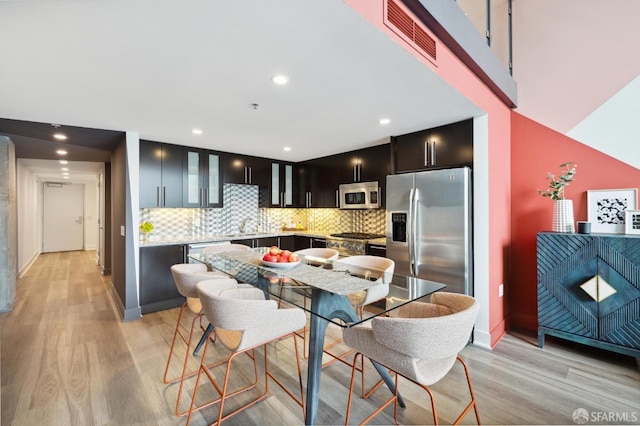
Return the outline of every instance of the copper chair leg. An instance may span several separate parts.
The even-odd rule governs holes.
[[[230,362],[235,354],[229,358],[212,364],[206,364],[205,357],[209,345],[209,341],[207,341],[204,348],[202,361],[199,369],[189,410],[186,412],[187,416],[186,424],[189,424],[193,413],[202,409],[223,401],[227,398],[232,397],[257,387],[258,375],[256,359],[254,350],[251,348],[246,351],[237,354],[245,354],[253,360],[254,368],[254,379],[253,383],[235,391],[228,395],[223,396],[224,389],[219,386],[208,369],[227,363],[227,369],[230,364]],[[197,407],[195,403],[197,397],[200,381],[203,373],[205,374],[220,396],[220,397],[205,403]],[[250,350],[251,354],[248,353]]]
[[[289,333],[278,340],[291,336],[294,340],[294,345],[296,356],[300,392],[301,396],[299,399],[282,383],[268,371],[268,364],[267,343],[262,345],[264,353],[265,385],[264,392],[248,403],[238,408],[232,412],[224,415],[224,404],[226,400],[243,392],[251,388],[255,387],[255,383],[251,386],[246,387],[228,394],[228,383],[231,369],[231,365],[236,356],[250,351],[254,351],[255,348],[249,348],[244,351],[231,354],[226,361],[225,375],[222,388],[218,385],[208,367],[201,364],[196,382],[196,386],[187,419],[187,424],[189,424],[193,412],[216,403],[220,401],[218,420],[211,425],[219,425],[221,422],[250,407],[262,400],[268,395],[268,389],[269,377],[273,380],[290,396],[302,407],[303,417],[305,410],[305,405],[303,397],[302,370],[300,365],[299,354],[295,333]],[[199,383],[202,373],[206,375],[220,395],[220,398],[197,407],[195,406],[195,402]],[[254,366],[257,382],[257,368],[254,354]],[[203,354],[204,358],[208,345],[208,341]]]
[[[186,306],[186,301],[181,307],[173,337],[169,355],[167,361],[163,378],[163,382],[166,384],[177,382],[178,380],[182,380],[186,377],[192,377],[197,373],[197,369],[185,376],[185,371],[184,367],[187,363],[189,352],[190,343],[193,335],[193,331],[195,327],[196,320],[201,319],[203,315],[197,313],[192,322],[188,338],[181,333],[180,328],[180,324],[182,316]],[[187,347],[187,351],[183,368],[182,374],[171,379],[167,378],[172,358],[173,358],[176,341],[178,336]]]
[[[477,424],[481,425],[477,404],[468,368],[465,362],[458,356],[456,359],[461,363],[464,369],[470,393],[471,399],[469,403],[458,417],[453,424],[458,425],[473,408],[476,416]],[[394,402],[394,422],[398,425],[398,378],[399,374],[395,373],[395,385],[396,391],[393,397],[385,402],[373,413],[360,423],[365,424],[377,415],[392,402]],[[361,353],[357,353],[354,358],[354,362],[352,368],[352,374],[350,383],[349,396],[345,421],[345,425],[348,424],[350,413],[355,376],[357,370],[357,357],[360,356],[362,363],[364,357]],[[429,387],[416,382],[410,379],[407,379],[425,390],[429,394],[434,421],[434,425],[439,425],[438,418],[434,395]],[[366,398],[382,384],[380,380],[364,397]],[[364,380],[362,383],[364,393]],[[364,365],[361,366],[364,370]]]

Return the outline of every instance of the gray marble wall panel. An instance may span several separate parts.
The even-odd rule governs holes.
[[[17,204],[16,193],[17,189],[16,178],[16,164],[14,144],[9,138],[0,136],[0,312],[10,311],[15,300],[16,290],[17,264]]]

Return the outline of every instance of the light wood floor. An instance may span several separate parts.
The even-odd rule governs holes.
[[[178,309],[146,315],[142,319],[124,323],[118,319],[107,291],[109,277],[100,277],[94,260],[95,252],[67,252],[42,255],[17,285],[18,300],[12,312],[0,315],[1,425],[67,425],[184,424],[185,419],[173,415],[178,386],[162,384],[162,376]],[[640,424],[640,376],[636,359],[549,338],[544,350],[537,349],[535,337],[529,333],[508,334],[492,352],[470,345],[461,354],[469,364],[483,424],[573,424],[572,413],[580,407],[612,421],[600,420],[600,424]],[[265,424],[302,424],[302,410],[272,383],[269,387],[270,397],[228,421],[228,425]],[[323,370],[319,424],[343,424],[350,371],[345,365],[336,362]],[[467,397],[461,368],[455,368],[435,387],[440,422],[451,423],[457,415],[455,411]],[[426,395],[409,382],[400,385],[408,407],[401,411],[401,422],[408,424],[430,424],[432,419]],[[269,360],[275,372],[285,376],[293,370],[293,347],[289,339],[269,348]],[[352,422],[360,420],[388,393],[382,389],[369,400],[355,399]],[[213,421],[218,409],[212,408],[196,414],[193,424],[201,425]],[[374,420],[373,424],[392,424],[392,407]],[[243,357],[239,378],[247,373],[248,361]],[[220,345],[211,345],[213,356],[222,356]],[[189,402],[194,381],[189,381],[185,405]],[[476,421],[471,414],[463,423],[472,424]],[[203,387],[199,394],[207,396],[210,389]],[[374,374],[367,374],[367,381],[374,381]],[[329,330],[337,338],[340,330]],[[291,386],[295,379],[286,381]]]

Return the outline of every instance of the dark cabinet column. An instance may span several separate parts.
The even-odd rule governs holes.
[[[172,265],[185,262],[185,246],[181,245],[174,245],[170,246],[162,246],[140,247],[140,301],[141,311],[143,314],[171,308],[181,305],[185,299],[180,294],[177,289],[170,270]]]
[[[148,141],[140,141],[140,208],[165,207],[182,207],[183,174],[182,153],[182,147],[174,145]]]

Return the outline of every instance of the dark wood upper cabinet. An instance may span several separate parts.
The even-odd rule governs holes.
[[[222,153],[200,149],[183,147],[183,207],[222,207],[222,178],[221,168],[222,164]]]
[[[405,172],[459,166],[473,166],[473,119],[466,120],[399,136],[392,137],[394,172]]]
[[[182,153],[183,149],[181,146],[141,140],[140,145],[140,167],[139,171],[140,185],[140,193],[139,200],[141,208],[170,207],[182,207],[183,175]]]
[[[223,159],[223,182],[235,184],[250,184],[267,187],[269,185],[270,173],[270,167],[271,161],[267,159],[263,158],[230,153],[224,153],[222,157]]]

